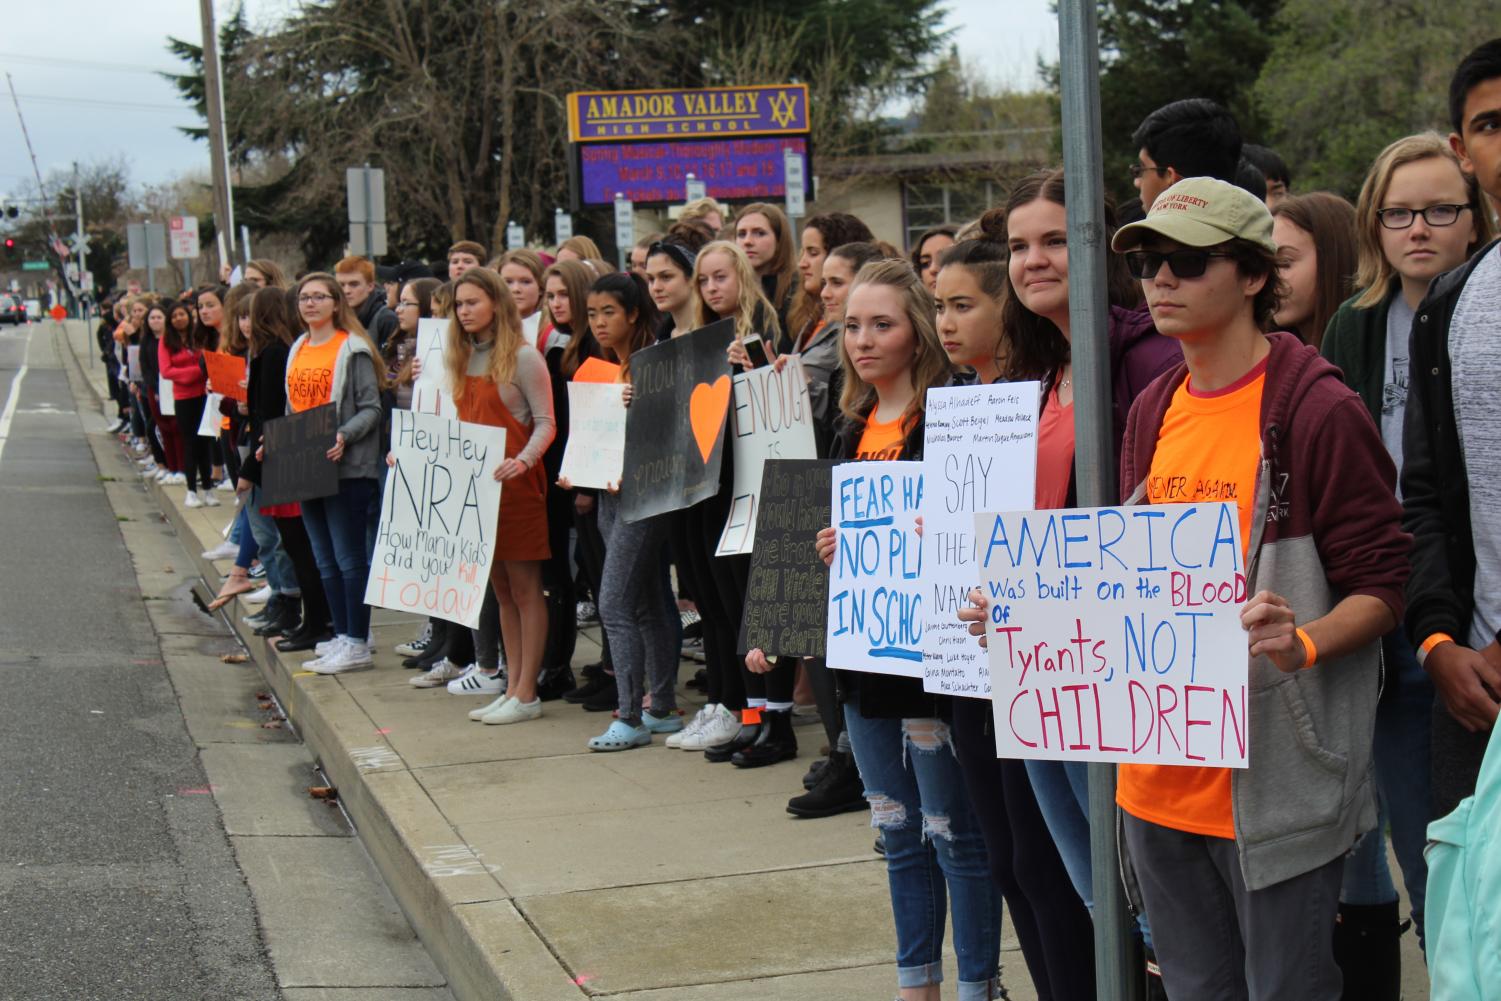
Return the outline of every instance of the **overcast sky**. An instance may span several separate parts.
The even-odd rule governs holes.
[[[44,178],[50,170],[123,152],[135,183],[153,183],[208,166],[205,145],[183,137],[174,126],[198,124],[194,115],[177,98],[172,86],[152,71],[180,69],[164,48],[168,34],[195,41],[201,36],[197,0],[133,0],[127,5],[102,4],[100,0],[47,0],[43,2],[6,2],[0,45],[0,68],[12,78]],[[1037,57],[1057,58],[1056,22],[1046,0],[947,0],[948,23],[966,60],[981,66],[994,80],[1016,87],[1035,86]],[[0,95],[0,196],[10,193],[31,177],[31,164],[8,91]],[[246,0],[252,23],[274,18],[295,6],[294,0]],[[214,0],[221,15],[233,7],[227,0]]]

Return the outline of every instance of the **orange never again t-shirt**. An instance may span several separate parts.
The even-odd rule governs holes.
[[[870,419],[866,424],[858,443],[855,458],[859,460],[901,460],[905,444],[905,436],[901,418],[888,422],[878,422]]]
[[[1260,415],[1266,368],[1265,359],[1238,382],[1211,395],[1196,395],[1186,379],[1175,393],[1163,420],[1148,477],[1146,501],[1152,504],[1232,502],[1237,504],[1244,560],[1249,541],[1256,478],[1260,462]],[[1117,803],[1123,810],[1144,821],[1195,834],[1235,839],[1230,768],[1169,765],[1123,764],[1118,768]]]
[[[349,336],[346,332],[341,331],[319,346],[306,340],[288,366],[286,378],[288,400],[293,412],[302,412],[331,402],[333,372],[338,353]]]

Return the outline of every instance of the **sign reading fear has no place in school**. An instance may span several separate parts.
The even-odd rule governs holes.
[[[1247,591],[1236,505],[1227,503],[976,514],[973,520],[990,616],[986,624],[997,754],[1002,757],[1246,768],[1248,647],[1239,616]]]
[[[365,601],[371,605],[438,617],[472,628],[477,627],[494,553],[501,489],[493,474],[505,454],[505,429],[468,423],[405,410],[392,411],[391,453],[396,464],[388,470]]]

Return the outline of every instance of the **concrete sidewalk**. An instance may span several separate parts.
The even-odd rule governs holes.
[[[873,854],[867,813],[800,822],[783,812],[824,738],[820,727],[800,728],[802,752],[796,762],[742,771],[661,745],[613,754],[589,753],[585,745],[609,720],[560,702],[548,703],[543,720],[512,727],[482,726],[465,717],[481,700],[412,688],[391,647],[415,635],[421,623],[409,615],[376,610],[377,669],[329,678],[306,672],[242,624],[257,608],[236,600],[224,611],[331,781],[398,902],[460,1000],[502,997],[530,1001],[603,997],[649,1001],[785,999],[880,999],[895,994],[894,937],[883,862]],[[186,510],[181,488],[153,488],[164,513],[193,555],[217,543],[234,507]],[[105,376],[88,328],[69,322],[66,335],[83,376],[103,395]],[[1008,922],[1002,946],[1005,981],[1013,999],[1035,998]],[[582,630],[575,667],[599,659],[598,626]],[[209,596],[228,566],[197,560]],[[691,714],[703,699],[680,689],[680,704]],[[945,979],[957,979],[949,950]]]

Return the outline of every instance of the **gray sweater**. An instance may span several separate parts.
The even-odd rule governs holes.
[[[344,436],[345,450],[339,465],[339,478],[378,478],[382,458],[379,430],[382,412],[375,366],[380,363],[364,338],[350,335],[336,356],[332,378],[331,401],[337,406],[338,432]],[[304,333],[291,345],[287,366],[288,374],[293,370],[296,356],[310,335]],[[289,401],[286,412],[293,412]]]

